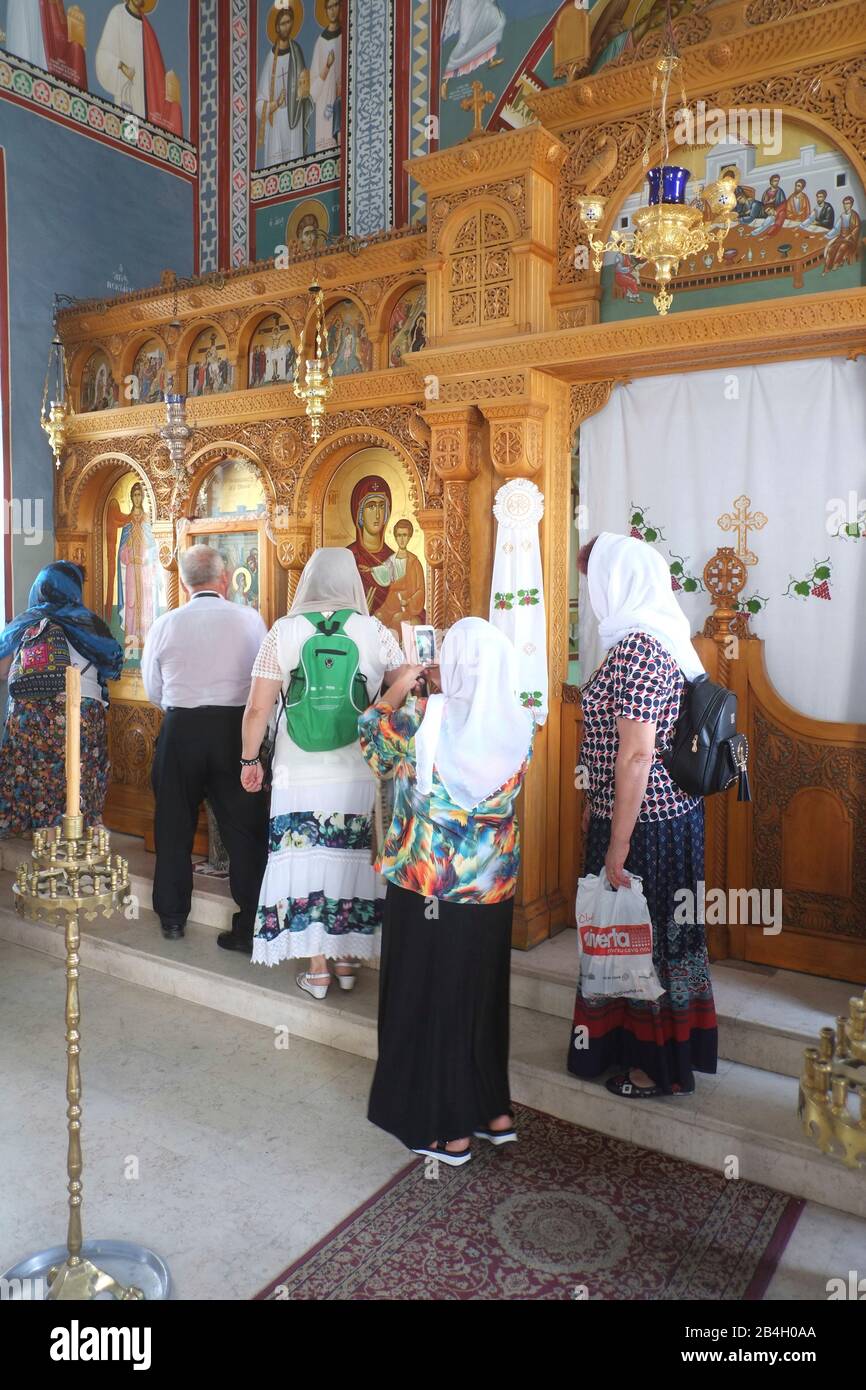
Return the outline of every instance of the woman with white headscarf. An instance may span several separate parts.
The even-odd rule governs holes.
[[[535,722],[519,701],[515,651],[506,637],[481,618],[465,618],[453,626],[442,643],[439,672],[441,691],[425,700],[410,698],[422,667],[407,667],[359,722],[362,753],[377,775],[395,774],[394,814],[377,863],[387,881],[380,983],[378,1060],[370,1097],[368,1118],[416,1152],[456,1167],[470,1160],[472,1134],[497,1145],[516,1140],[508,1083],[509,998],[511,929],[520,845],[513,807],[531,755]]]
[[[252,946],[252,962],[274,965],[285,959],[310,958],[309,969],[296,977],[298,986],[317,1000],[325,998],[331,979],[328,961],[333,961],[341,989],[354,986],[357,960],[376,957],[385,888],[372,865],[372,826],[376,781],[362,757],[357,736],[357,715],[379,695],[386,673],[404,665],[402,651],[388,630],[368,613],[363,586],[353,554],[342,547],[319,548],[304,568],[289,614],[276,622],[263,643],[253,669],[253,679],[243,723],[242,783],[250,793],[262,787],[263,769],[258,754],[272,712],[278,707],[269,826],[269,858],[262,884]],[[342,735],[321,738],[317,752],[298,744],[300,724],[292,723],[292,714],[300,709],[304,688],[312,689],[319,665],[340,668],[345,639],[357,649],[357,672],[362,688],[354,710],[349,707],[349,738],[345,743],[345,697],[338,710]],[[320,705],[312,718],[321,725],[331,717]],[[318,640],[318,657],[309,656],[309,639]]]
[[[681,909],[681,890],[689,888],[695,905],[704,872],[703,800],[685,794],[669,776],[659,756],[671,746],[685,684],[704,673],[691,642],[688,621],[673,594],[669,569],[661,554],[644,540],[603,532],[580,551],[579,568],[587,577],[589,597],[606,657],[582,689],[584,732],[580,761],[589,776],[583,823],[587,833],[584,874],[605,874],[613,888],[628,884],[630,872],[640,877],[652,921],[654,966],[665,992],[654,1004],[632,999],[583,998],[578,987],[568,1066],[579,1077],[594,1077],[614,1066],[620,1070],[605,1082],[610,1091],[631,1098],[690,1093],[694,1088],[694,1071],[716,1072],[717,1028],[703,925]]]

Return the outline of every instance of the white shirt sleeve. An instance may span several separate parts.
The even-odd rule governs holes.
[[[262,643],[252,669],[252,678],[258,677],[282,681],[283,677],[279,662],[278,655],[276,625],[269,630]]]
[[[159,659],[159,642],[160,626],[158,621],[151,629],[147,636],[141,659],[141,675],[148,700],[155,705],[162,706],[163,694],[163,682]]]
[[[374,619],[377,625],[380,641],[380,655],[386,671],[394,670],[405,664],[405,657],[401,648],[391,631],[384,626],[378,619]]]

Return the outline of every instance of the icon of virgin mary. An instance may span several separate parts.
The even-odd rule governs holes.
[[[384,541],[384,534],[392,509],[392,497],[390,487],[384,479],[375,475],[367,475],[356,484],[351,494],[351,510],[356,532],[356,541],[348,547],[354,556],[363,582],[370,614],[376,616],[389,595],[389,582],[380,582],[372,571],[383,564],[395,553]]]

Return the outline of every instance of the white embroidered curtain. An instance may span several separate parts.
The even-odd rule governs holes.
[[[538,723],[543,725],[548,715],[548,683],[545,608],[538,526],[543,515],[543,493],[527,479],[512,479],[497,490],[492,511],[498,523],[493,569],[490,606],[490,622],[509,637],[517,652],[521,700],[533,713]]]
[[[712,609],[701,578],[704,565],[720,544],[754,556],[740,603],[750,608],[750,629],[765,641],[768,673],[779,693],[801,713],[827,720],[866,722],[866,360],[823,359],[643,379],[615,389],[605,409],[582,423],[580,434],[581,545],[600,531],[631,532],[655,543],[668,559],[679,598],[696,633]],[[584,582],[580,594],[580,656],[583,680],[602,656]]]

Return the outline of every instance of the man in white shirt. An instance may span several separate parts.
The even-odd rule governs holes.
[[[190,601],[156,619],[148,634],[142,658],[142,675],[148,699],[166,711],[154,756],[151,779],[156,800],[155,817],[156,864],[152,902],[167,940],[182,937],[190,908],[193,880],[191,854],[200,805],[206,797],[214,812],[230,861],[230,888],[240,910],[234,916],[232,930],[217,937],[224,948],[250,951],[260,885],[267,860],[268,795],[247,793],[240,784],[241,728],[254,662],[267,631],[261,616],[254,609],[227,601],[229,576],[220,553],[200,543],[181,553],[180,576]]]

